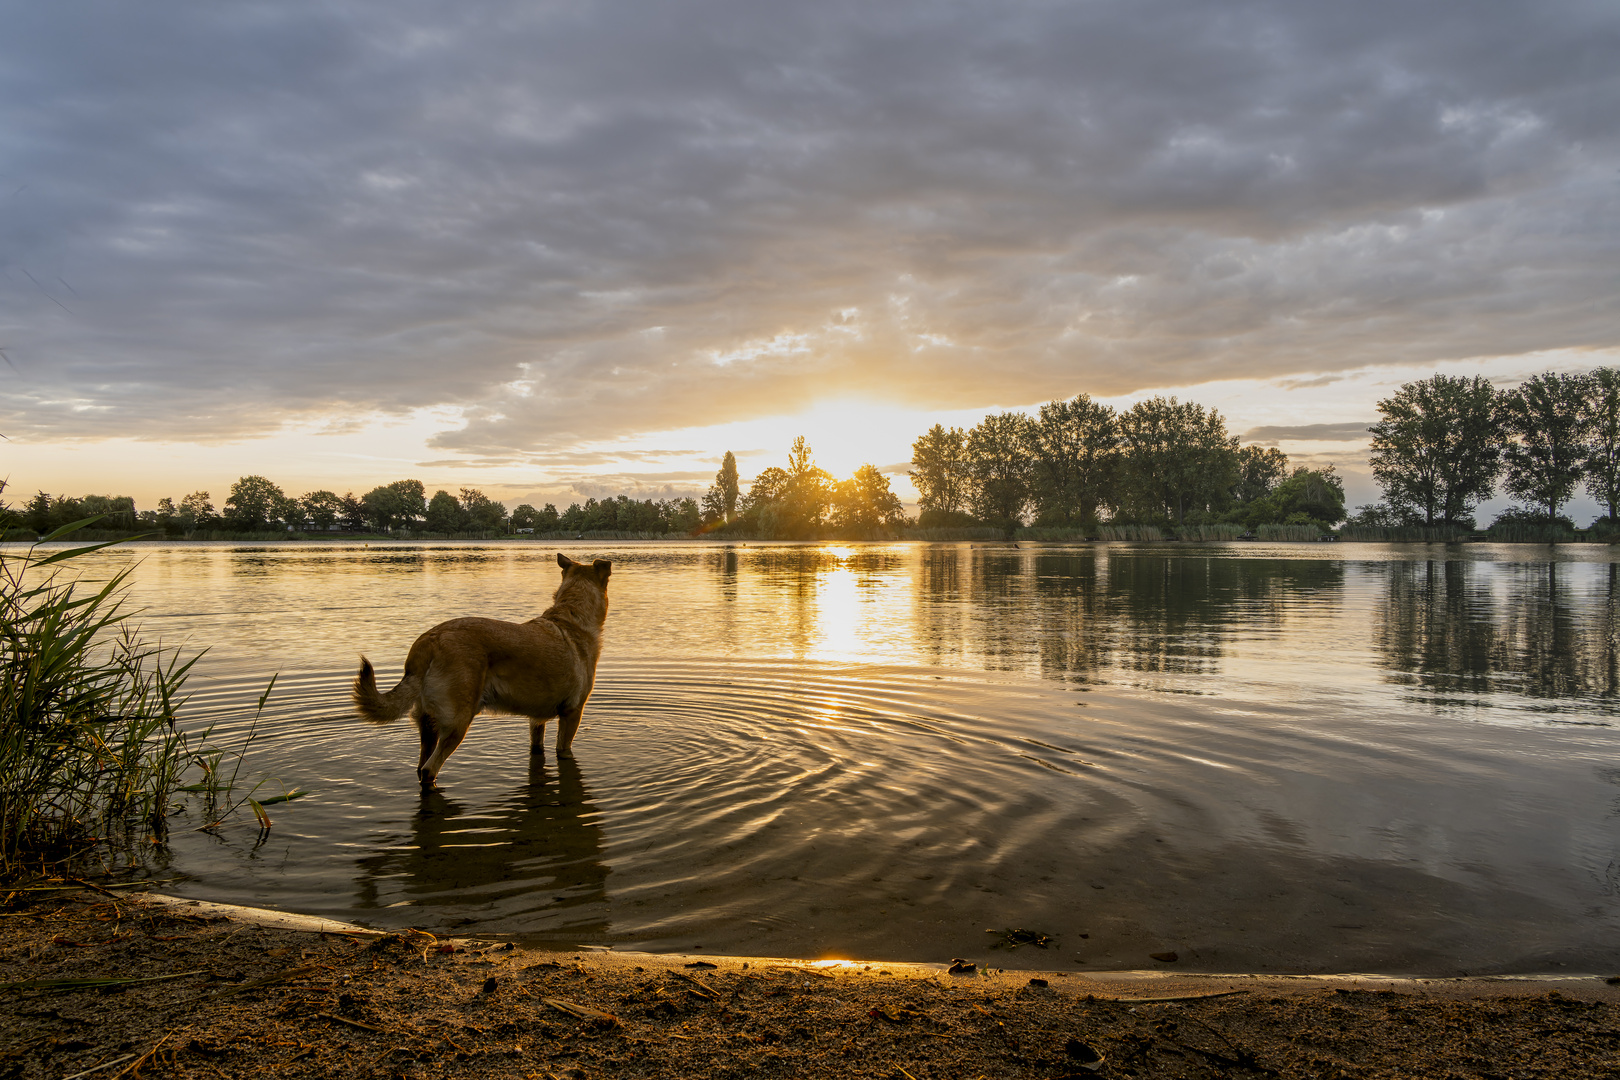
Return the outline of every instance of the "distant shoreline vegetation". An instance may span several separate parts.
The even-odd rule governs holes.
[[[935,425],[913,442],[910,476],[919,493],[919,515],[909,518],[882,471],[867,463],[841,481],[818,467],[803,436],[795,438],[783,467],[766,467],[744,489],[730,451],[702,499],[635,500],[626,495],[557,507],[506,507],[475,488],[428,493],[419,480],[398,480],[358,496],[318,490],[293,498],[265,476],[245,476],[234,483],[219,510],[205,490],[139,512],[130,496],[34,496],[22,505],[0,506],[0,525],[43,536],[69,522],[100,515],[99,529],[81,536],[246,541],[298,539],[664,539],[684,537],[749,540],[829,539],[1228,540],[1242,539],[1453,540],[1470,537],[1542,542],[1584,538],[1561,510],[1581,484],[1608,511],[1586,530],[1592,540],[1620,537],[1620,369],[1602,368],[1583,374],[1546,373],[1501,390],[1482,378],[1438,376],[1406,384],[1379,404],[1369,461],[1384,500],[1347,515],[1342,481],[1333,468],[1292,467],[1278,448],[1238,444],[1218,410],[1159,396],[1120,411],[1082,395],[1041,405],[1036,413],[992,413],[970,430]],[[1500,514],[1481,537],[1472,512],[1500,483],[1520,504]]]

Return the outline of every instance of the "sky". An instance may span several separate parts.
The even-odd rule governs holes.
[[[1187,0],[762,4],[735,0],[648,2],[75,3],[7,5],[0,58],[0,461],[9,492],[132,493],[141,507],[257,472],[289,490],[357,490],[411,476],[434,488],[478,487],[509,504],[699,494],[732,449],[744,478],[784,458],[797,433],[835,476],[876,463],[908,500],[910,443],[933,423],[970,427],[986,414],[1084,393],[1120,406],[1160,393],[1220,409],[1233,434],[1345,474],[1351,505],[1374,501],[1365,428],[1399,384],[1435,373],[1483,374],[1507,386],[1537,372],[1620,364],[1620,15],[1612,0],[1309,3]]]

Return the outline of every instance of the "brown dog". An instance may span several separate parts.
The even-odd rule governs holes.
[[[587,566],[558,553],[563,579],[548,610],[522,625],[474,616],[444,622],[423,633],[410,648],[402,680],[384,695],[377,690],[374,668],[364,656],[351,693],[358,715],[374,724],[390,723],[409,711],[418,726],[422,743],[417,773],[424,788],[431,787],[441,768],[465,736],[475,715],[486,709],[524,716],[530,720],[532,752],[541,753],[545,724],[554,716],[559,719],[556,751],[568,754],[593,684],[608,604],[605,591],[612,564],[600,559]]]

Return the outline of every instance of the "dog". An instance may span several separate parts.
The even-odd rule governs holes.
[[[463,740],[475,716],[486,709],[529,718],[532,753],[542,754],[545,725],[553,717],[558,718],[557,754],[568,755],[593,685],[608,605],[606,590],[612,563],[601,558],[588,565],[557,554],[563,576],[549,609],[522,625],[478,616],[442,622],[419,636],[409,651],[402,680],[386,694],[378,692],[373,666],[364,655],[351,692],[359,717],[377,725],[392,722],[409,712],[418,727],[422,743],[417,773],[424,791],[432,788],[445,762]]]

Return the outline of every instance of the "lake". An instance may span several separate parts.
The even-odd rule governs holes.
[[[1465,973],[1620,971],[1620,570],[1607,547],[1265,544],[891,545],[643,543],[561,544],[571,557],[614,560],[603,661],[572,760],[529,756],[525,721],[481,716],[428,797],[418,793],[413,726],[371,727],[351,717],[346,694],[362,652],[391,686],[417,633],[462,614],[521,620],[543,611],[559,578],[553,544],[139,545],[95,555],[103,567],[138,560],[133,592],[147,634],[209,651],[196,670],[188,716],[239,734],[272,673],[279,675],[245,771],[313,794],[270,809],[275,828],[258,838],[249,816],[212,836],[182,814],[156,870],[181,895],[314,913],[373,926],[508,937],[553,946],[939,961],[962,956],[999,966],[1084,970],[1165,967],[1148,954],[1175,951],[1178,971]],[[1053,949],[992,950],[995,929],[1049,933]]]

